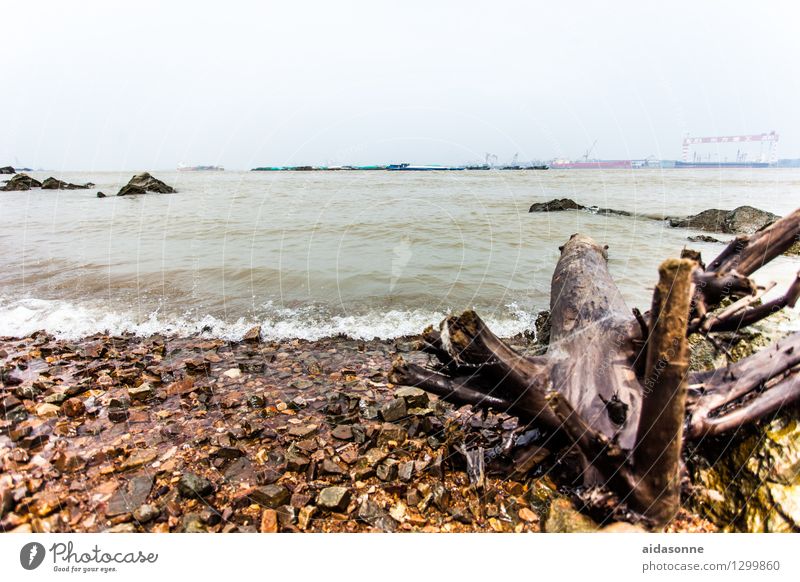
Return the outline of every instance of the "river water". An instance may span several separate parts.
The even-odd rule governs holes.
[[[95,182],[93,190],[0,192],[0,335],[20,335],[44,328],[62,337],[78,337],[99,331],[190,334],[205,329],[208,334],[233,339],[258,322],[267,338],[315,338],[341,334],[356,338],[393,337],[417,332],[451,312],[475,307],[500,335],[509,336],[529,328],[537,310],[548,306],[550,278],[559,255],[558,247],[574,233],[582,232],[609,246],[610,269],[630,305],[647,309],[659,262],[689,245],[709,260],[724,248],[720,244],[689,243],[686,238],[696,232],[671,228],[653,219],[595,215],[586,211],[528,214],[530,204],[566,196],[583,204],[618,209],[649,216],[684,215],[710,208],[730,209],[746,204],[782,215],[800,206],[800,170],[741,169],[733,170],[629,170],[402,172],[152,172],[179,191],[175,194],[114,197],[134,172],[31,172],[39,180],[51,175],[70,182]],[[798,259],[781,257],[756,278],[784,283],[800,268]],[[98,200],[98,189],[112,196]]]

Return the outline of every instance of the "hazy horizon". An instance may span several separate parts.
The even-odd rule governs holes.
[[[263,165],[320,165],[406,162],[454,164],[481,162],[489,151],[502,163],[559,157],[577,159],[594,145],[591,157],[680,159],[682,137],[779,132],[778,157],[800,157],[800,83],[787,68],[799,57],[795,26],[797,10],[791,3],[772,3],[753,9],[752,3],[615,3],[614,8],[588,3],[522,3],[406,2],[398,7],[366,2],[181,4],[85,2],[80,5],[34,1],[4,5],[5,26],[0,41],[1,92],[0,163],[57,170],[173,169],[177,164],[218,164],[234,170]]]

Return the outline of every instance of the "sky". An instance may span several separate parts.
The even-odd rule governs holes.
[[[54,170],[168,169],[180,164],[218,164],[234,170],[266,165],[481,162],[489,151],[501,161],[581,157],[591,147],[591,157],[606,159],[680,158],[682,137],[779,132],[779,157],[800,157],[800,36],[796,33],[800,8],[791,2],[597,2],[415,1],[255,2],[45,1],[4,2],[0,27],[0,166],[7,164]]]

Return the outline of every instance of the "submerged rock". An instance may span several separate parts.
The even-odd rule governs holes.
[[[50,190],[65,190],[84,189],[88,189],[94,185],[92,183],[88,183],[80,185],[66,182],[50,177],[43,181],[40,188]]]
[[[730,211],[715,209],[710,209],[688,217],[668,217],[668,222],[671,227],[681,227],[721,233],[750,235],[769,225],[780,217],[774,214],[749,206],[742,206]]]
[[[723,241],[707,235],[698,235],[696,236],[690,236],[686,238],[691,242],[696,242],[717,243],[722,243]]]
[[[18,174],[6,182],[4,186],[0,190],[7,191],[26,191],[32,188],[41,188],[42,183],[31,177],[25,174]]]
[[[175,189],[154,177],[150,174],[146,172],[132,177],[130,181],[118,192],[117,196],[133,195],[138,194],[144,194],[148,192],[161,193],[175,193]]]
[[[539,203],[535,203],[530,207],[529,212],[546,212],[572,210],[581,210],[586,208],[586,207],[575,202],[574,200],[566,198],[556,199],[547,202]]]

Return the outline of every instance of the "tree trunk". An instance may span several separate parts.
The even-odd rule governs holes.
[[[800,295],[800,275],[783,297],[758,306],[759,288],[748,276],[787,249],[800,234],[800,209],[750,237],[739,237],[704,269],[698,253],[684,252],[686,258],[667,260],[661,265],[651,312],[644,316],[627,307],[607,268],[607,250],[584,235],[573,235],[563,247],[553,276],[551,290],[551,339],[545,356],[530,357],[519,353],[495,336],[473,311],[446,318],[437,329],[424,330],[419,348],[436,356],[442,366],[431,369],[397,360],[389,377],[393,383],[418,386],[451,402],[491,408],[518,416],[525,423],[542,426],[565,438],[580,460],[583,487],[604,487],[655,527],[665,525],[679,508],[681,448],[685,438],[697,439],[709,434],[721,434],[772,413],[800,397],[800,333],[738,363],[712,373],[688,374],[688,333],[710,334],[757,321],[781,308],[794,305]],[[719,303],[728,296],[739,301],[720,311]]]

